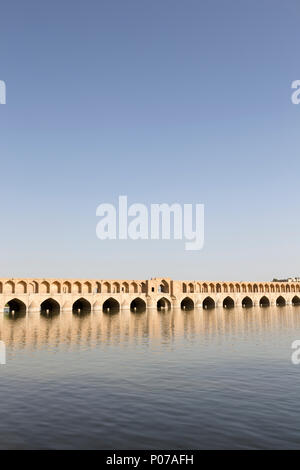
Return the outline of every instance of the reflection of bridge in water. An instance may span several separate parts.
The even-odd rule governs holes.
[[[13,314],[42,313],[46,315],[71,312],[79,314],[94,312],[117,312],[121,310],[143,311],[149,309],[167,310],[174,309],[192,310],[196,308],[212,309],[218,307],[229,309],[235,307],[251,308],[257,306],[261,307],[274,306],[296,305],[300,304],[300,283],[288,282],[281,283],[277,282],[220,282],[198,281],[178,281],[167,278],[155,278],[148,280],[103,280],[57,279],[0,279],[0,313],[7,312]]]
[[[235,308],[231,310],[221,309],[211,311],[200,309],[185,312],[179,309],[160,312],[148,309],[142,313],[137,313],[126,311],[113,315],[100,312],[95,314],[80,316],[71,313],[47,318],[40,315],[35,315],[30,318],[26,316],[18,318],[4,315],[0,316],[0,340],[4,341],[9,350],[56,348],[62,345],[66,347],[88,347],[142,344],[148,343],[150,347],[162,343],[172,345],[174,341],[183,337],[187,338],[191,341],[197,341],[201,338],[214,342],[230,335],[234,337],[248,339],[254,336],[268,336],[284,329],[299,330],[300,326],[300,307],[285,306],[285,308],[273,307],[267,309],[255,308],[251,309]]]

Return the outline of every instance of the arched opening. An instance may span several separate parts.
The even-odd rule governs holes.
[[[285,299],[281,296],[279,296],[276,301],[276,305],[278,306],[282,306],[281,307],[286,305],[286,303]]]
[[[227,296],[223,301],[223,308],[234,308],[234,301],[231,297]]]
[[[185,297],[181,302],[181,309],[186,310],[193,310],[194,308],[194,304],[193,300],[188,297]]]
[[[130,310],[134,312],[144,312],[146,309],[146,302],[140,298],[137,298],[133,300],[130,305]]]
[[[268,298],[265,296],[264,296],[260,299],[259,303],[261,307],[266,307],[270,306],[270,302]]]
[[[251,298],[247,296],[242,300],[242,307],[245,308],[249,308],[253,307],[253,302]]]
[[[73,313],[76,314],[80,315],[83,314],[89,314],[91,311],[91,304],[86,299],[82,298],[81,298],[74,302],[72,309]]]
[[[103,312],[108,313],[118,313],[120,309],[120,305],[118,301],[112,298],[108,298],[103,304]]]
[[[18,299],[13,299],[7,303],[5,307],[8,314],[13,317],[18,316],[18,317],[26,315],[26,306],[23,302]]]
[[[203,308],[206,309],[211,309],[215,308],[215,301],[210,297],[206,297],[203,302]]]
[[[42,302],[40,309],[42,315],[47,316],[51,316],[58,315],[60,312],[60,306],[58,302],[53,299],[50,298]]]
[[[159,287],[158,291],[164,293],[169,293],[169,287],[168,283],[164,280],[162,280],[159,286]]]
[[[298,296],[294,296],[292,300],[292,305],[300,305],[300,298]]]
[[[161,298],[157,303],[157,309],[160,310],[167,310],[171,308],[171,304],[169,300],[165,298]]]

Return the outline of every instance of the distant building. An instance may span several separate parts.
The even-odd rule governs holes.
[[[300,282],[300,277],[290,277],[286,279],[279,279],[275,278],[271,281],[274,282]]]

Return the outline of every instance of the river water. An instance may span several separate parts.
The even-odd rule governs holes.
[[[287,306],[282,308],[277,307],[227,310],[223,309],[183,311],[177,310],[160,312],[153,310],[142,313],[122,312],[115,314],[94,313],[82,317],[64,313],[51,319],[36,315],[20,318],[11,318],[6,315],[0,315],[0,339],[6,343],[6,365],[0,365],[0,449],[245,449],[300,448],[300,367],[291,363],[291,343],[300,337],[300,307]]]

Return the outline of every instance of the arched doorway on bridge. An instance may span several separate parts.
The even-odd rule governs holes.
[[[242,300],[242,307],[245,308],[249,308],[253,307],[253,302],[251,298],[247,296]]]
[[[300,298],[298,296],[294,296],[292,300],[292,305],[296,305],[294,306],[300,305]]]
[[[181,302],[181,309],[184,310],[193,310],[194,308],[194,303],[192,299],[188,297],[185,297]]]
[[[281,296],[279,296],[276,301],[276,305],[281,307],[286,305],[286,303],[285,299]]]
[[[265,296],[264,296],[260,299],[259,304],[262,307],[268,307],[270,306],[270,302],[268,298]]]
[[[215,301],[210,297],[206,297],[203,302],[203,308],[206,309],[211,309],[215,308]]]
[[[108,313],[118,313],[120,309],[120,305],[118,301],[112,298],[108,298],[103,304],[103,312]]]
[[[169,300],[165,298],[162,298],[158,300],[157,305],[157,309],[160,310],[169,310],[171,308],[171,304]]]
[[[158,292],[165,293],[169,293],[169,287],[168,283],[164,280],[162,280],[158,288]]]
[[[81,298],[74,302],[72,309],[73,313],[79,315],[83,315],[91,313],[91,304],[86,299],[82,298]]]
[[[225,308],[229,309],[234,308],[234,300],[229,296],[227,296],[223,301],[223,308]]]
[[[16,298],[11,300],[6,304],[5,308],[7,312],[12,317],[21,317],[26,315],[26,306],[23,302]]]
[[[130,305],[130,310],[134,312],[138,312],[140,313],[145,311],[146,309],[146,303],[143,299],[139,298],[137,298],[133,300]]]
[[[51,316],[58,315],[60,312],[60,306],[58,302],[53,299],[49,298],[41,303],[40,310],[42,315],[47,316]]]

